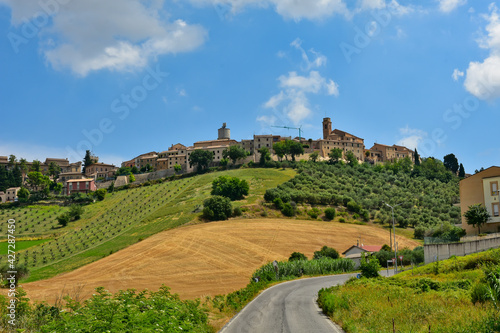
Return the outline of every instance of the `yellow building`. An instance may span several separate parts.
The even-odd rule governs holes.
[[[500,203],[499,199],[500,167],[492,166],[492,167],[468,177],[460,181],[460,204],[462,215],[462,228],[466,230],[467,234],[473,234],[477,233],[477,228],[467,224],[466,220],[463,214],[467,211],[469,206],[475,204],[481,204],[486,207],[491,217],[487,223],[481,227],[481,232],[500,232]]]
[[[364,161],[364,154],[365,148],[364,143],[364,139],[343,131],[336,129],[332,131],[332,123],[330,118],[323,118],[323,139],[318,141],[318,146],[321,156],[326,158],[332,149],[339,148],[343,150],[344,155],[349,151],[353,152],[353,153],[359,161]]]

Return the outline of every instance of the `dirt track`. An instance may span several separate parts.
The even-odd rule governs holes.
[[[381,245],[389,242],[389,234],[384,230],[375,227],[329,222],[270,219],[236,220],[183,227],[157,234],[143,241],[100,260],[73,271],[45,280],[22,285],[32,300],[46,301],[52,304],[63,288],[70,296],[78,285],[83,287],[79,295],[88,298],[96,287],[102,286],[112,292],[128,288],[157,290],[163,283],[184,298],[193,298],[228,293],[243,287],[247,284],[253,271],[268,261],[287,259],[292,252],[299,251],[310,257],[325,244],[335,248],[341,253],[355,243],[359,236],[364,245]],[[399,247],[416,247],[419,243],[398,236]]]

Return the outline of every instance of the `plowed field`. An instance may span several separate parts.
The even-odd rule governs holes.
[[[262,219],[250,220],[240,219],[235,220],[187,226],[159,233],[96,262],[87,265],[68,273],[62,274],[49,279],[28,283],[23,286],[32,300],[54,302],[57,297],[64,294],[74,295],[77,289],[80,297],[88,298],[96,287],[102,286],[112,292],[128,288],[157,290],[164,283],[183,298],[193,298],[228,293],[246,286],[254,270],[269,261],[287,259],[292,252],[299,251],[311,258],[314,251],[319,250],[324,244],[335,248],[341,253],[356,243],[358,237],[364,245],[381,245],[389,242],[389,232],[376,227],[332,222],[308,221],[281,219]],[[398,236],[399,248],[419,246],[417,242]]]

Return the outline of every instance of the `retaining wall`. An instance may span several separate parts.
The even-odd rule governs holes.
[[[485,251],[492,248],[500,248],[500,236],[459,243],[439,244],[432,244],[424,245],[424,250],[425,262],[426,264],[434,262],[440,260],[444,260],[449,258],[454,255],[457,256],[463,256],[474,253],[479,252]]]

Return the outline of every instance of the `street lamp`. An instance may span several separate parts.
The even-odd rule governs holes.
[[[396,239],[395,228],[394,211],[394,207],[396,207],[404,203],[400,203],[396,205],[392,206],[387,203],[383,201],[384,204],[391,208],[392,212],[393,226],[393,232],[394,242],[393,240],[395,255],[395,273],[397,273],[397,256]]]

